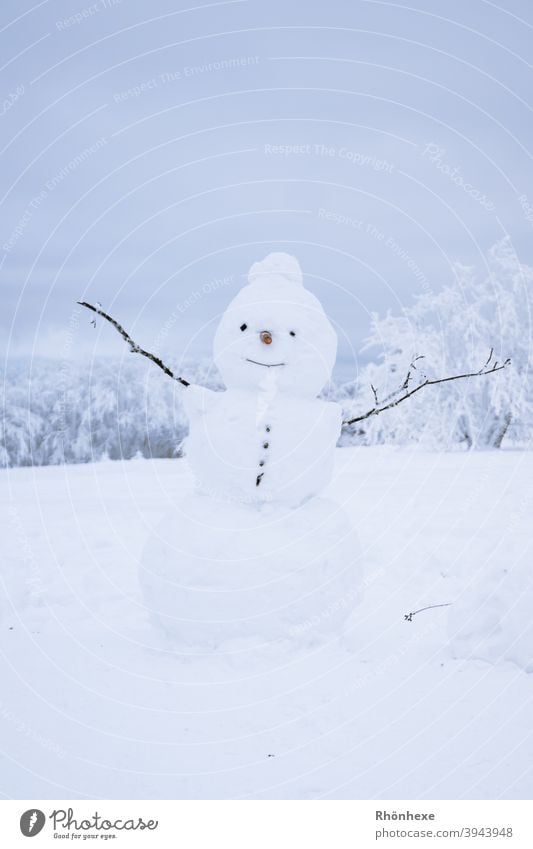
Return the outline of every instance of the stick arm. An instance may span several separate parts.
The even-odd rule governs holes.
[[[502,364],[495,361],[491,364],[493,353],[492,349],[485,364],[478,371],[454,375],[442,378],[434,379],[425,378],[420,383],[410,390],[407,389],[410,377],[410,372],[400,390],[407,390],[404,394],[381,406],[377,405],[362,415],[343,421],[343,428],[367,419],[397,406],[425,387],[444,383],[457,380],[461,380],[480,376],[491,375],[508,367],[512,361],[508,357]],[[374,399],[377,400],[377,393],[372,385],[372,390],[374,394]]]
[[[79,305],[91,311],[100,316],[110,323],[124,339],[129,346],[131,352],[140,354],[150,360],[156,365],[168,376],[182,385],[186,387],[191,386],[190,382],[179,376],[175,375],[169,367],[157,356],[145,350],[138,345],[121,325],[121,324],[100,308],[93,305],[85,301],[77,301]]]

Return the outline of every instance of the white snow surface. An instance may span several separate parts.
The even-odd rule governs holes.
[[[346,636],[338,640],[334,628],[326,641],[279,641],[269,657],[248,656],[240,643],[195,656],[179,650],[151,622],[137,578],[141,552],[162,521],[193,489],[184,460],[111,462],[80,466],[9,469],[0,472],[0,507],[5,521],[1,545],[1,791],[5,797],[23,798],[530,798],[533,791],[533,702],[531,594],[533,454],[514,451],[436,454],[381,448],[337,449],[334,478],[323,497],[337,499],[355,526],[363,550],[364,592]],[[406,621],[405,615],[427,605],[454,603],[425,611]],[[323,623],[332,612],[324,597]]]

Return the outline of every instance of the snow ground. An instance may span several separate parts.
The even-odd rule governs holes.
[[[340,498],[356,523],[366,554],[366,589],[355,629],[347,640],[308,653],[285,656],[269,672],[244,667],[229,657],[181,658],[162,640],[146,618],[136,578],[136,562],[152,527],[191,483],[183,459],[3,470],[0,474],[0,508],[5,521],[1,549],[1,793],[10,798],[530,798],[533,791],[533,676],[516,663],[453,658],[448,636],[449,607],[428,610],[406,622],[404,614],[426,605],[452,602],[470,586],[476,591],[495,570],[532,560],[533,454],[515,451],[443,454],[363,448],[337,450],[336,478],[329,491]]]

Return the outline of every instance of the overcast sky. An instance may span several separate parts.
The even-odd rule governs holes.
[[[335,0],[319,3],[249,0],[203,4],[187,0],[100,0],[96,2],[3,0],[0,15],[1,76],[0,141],[2,345],[8,355],[37,354],[76,357],[124,350],[110,327],[91,328],[89,315],[76,313],[77,298],[99,300],[145,344],[171,356],[207,354],[218,315],[243,281],[249,265],[272,250],[285,250],[299,257],[309,286],[321,299],[340,333],[340,362],[346,374],[355,366],[373,311],[399,310],[427,287],[436,290],[450,279],[455,259],[483,268],[488,247],[508,232],[520,257],[531,264],[533,223],[531,68],[533,9],[528,0],[431,0],[389,1]]]

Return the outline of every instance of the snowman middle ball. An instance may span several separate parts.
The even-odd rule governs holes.
[[[285,254],[272,254],[251,268],[248,282],[226,309],[215,336],[214,357],[227,389],[218,393],[195,385],[184,388],[184,404],[191,424],[186,453],[196,488],[161,521],[144,549],[140,575],[147,607],[175,643],[199,652],[238,644],[255,645],[301,641],[310,642],[340,634],[355,605],[361,583],[360,551],[356,533],[343,510],[334,500],[316,497],[331,479],[336,444],[342,424],[341,406],[316,397],[330,378],[336,355],[337,337],[318,300],[304,288],[298,261]]]

